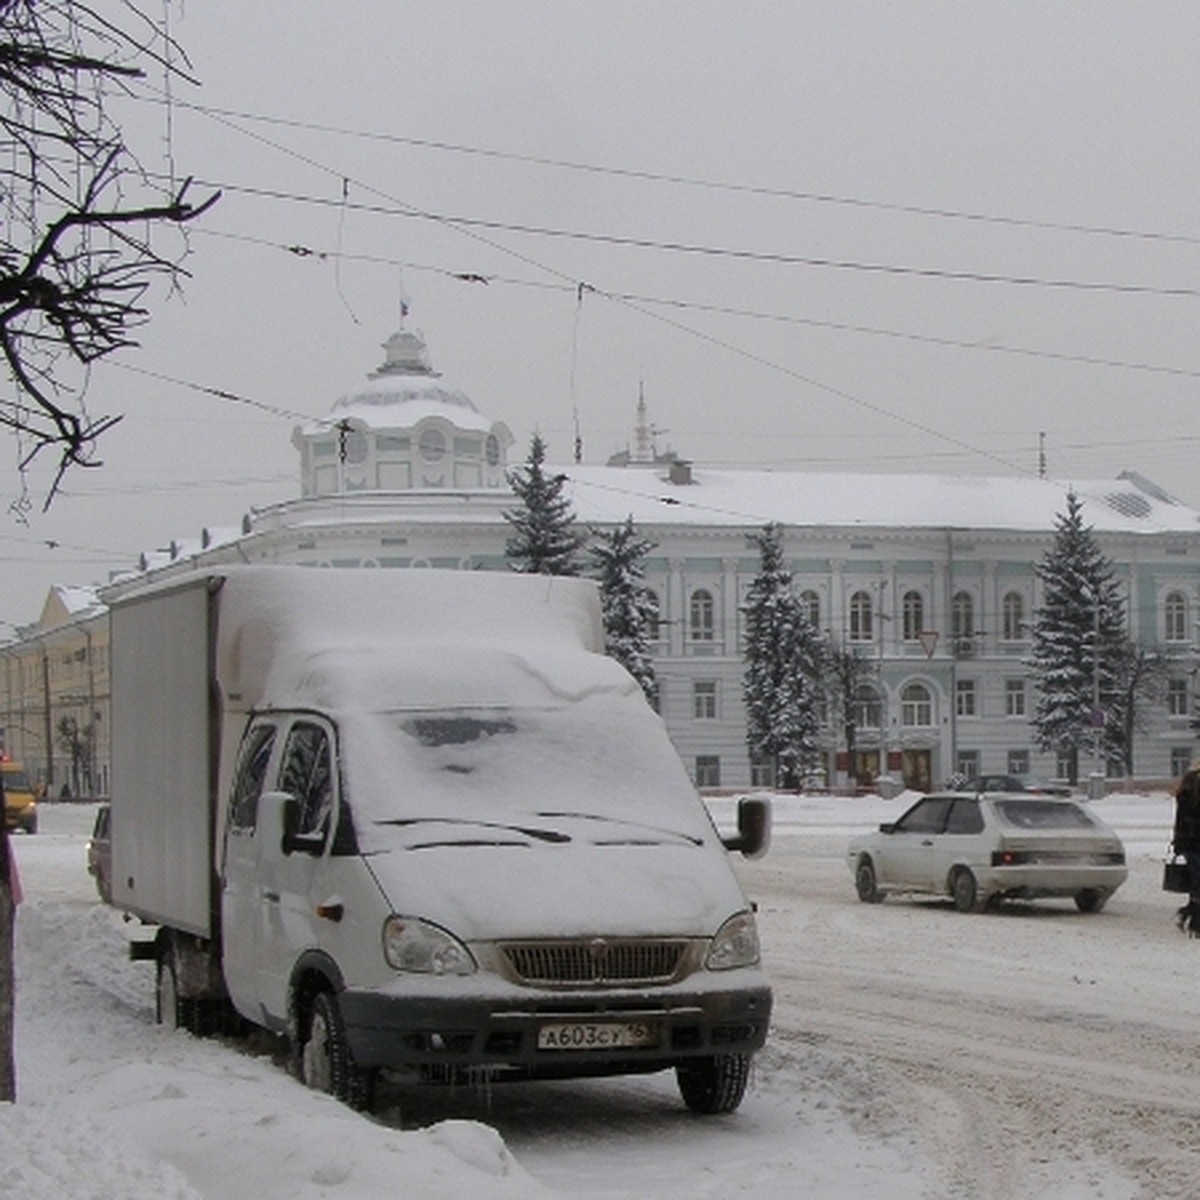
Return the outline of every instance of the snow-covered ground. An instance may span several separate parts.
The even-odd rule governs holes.
[[[1195,1005],[1200,948],[1171,927],[1172,899],[1157,889],[1172,806],[1162,797],[1111,797],[1095,805],[1126,839],[1132,877],[1101,915],[1086,916],[1053,901],[965,917],[937,900],[858,904],[842,854],[849,834],[899,813],[906,800],[788,798],[778,802],[776,842],[766,860],[738,866],[748,892],[759,904],[767,968],[777,993],[773,1033],[738,1113],[701,1119],[684,1110],[670,1076],[470,1089],[394,1089],[372,1119],[355,1114],[288,1077],[271,1042],[201,1041],[154,1025],[151,965],[128,961],[121,917],[98,903],[82,863],[91,807],[47,804],[38,836],[15,839],[26,899],[17,920],[17,1105],[0,1106],[0,1195],[18,1200],[192,1200],[411,1197],[711,1197],[1048,1198],[1062,1200],[1192,1197],[1200,1193],[1200,1062]]]

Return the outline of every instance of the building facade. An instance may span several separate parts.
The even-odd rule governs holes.
[[[1116,565],[1133,640],[1166,653],[1170,674],[1161,700],[1147,706],[1133,754],[1137,778],[1160,781],[1178,775],[1195,754],[1193,717],[1200,594],[1200,515],[1135,474],[1066,484],[1046,479],[707,470],[655,451],[642,399],[632,448],[599,465],[561,467],[580,525],[604,531],[632,516],[641,534],[655,544],[646,571],[660,608],[654,643],[663,719],[699,787],[735,789],[771,785],[770,764],[752,762],[746,750],[742,681],[742,603],[759,566],[755,537],[767,522],[778,522],[797,588],[817,629],[874,661],[879,680],[861,691],[854,758],[848,759],[839,730],[825,730],[826,783],[871,785],[881,774],[923,790],[958,774],[1009,772],[1062,776],[1066,764],[1036,749],[1030,720],[1036,703],[1025,662],[1040,592],[1033,565],[1049,547],[1069,489],[1077,494],[1103,552]],[[422,336],[403,329],[386,342],[384,364],[334,405],[328,419],[297,427],[292,436],[300,457],[300,497],[247,513],[240,531],[213,531],[149,557],[101,591],[107,600],[152,579],[233,562],[297,563],[319,568],[505,570],[513,438],[504,423],[489,420],[433,370]],[[83,711],[105,730],[107,634],[99,611],[72,618],[51,611],[6,652],[6,728],[46,732],[83,692],[63,681],[63,696],[52,695],[37,666],[80,651],[96,666]],[[54,779],[63,778],[62,749],[46,757]],[[103,739],[97,736],[95,777],[104,779]],[[1111,770],[1084,751],[1084,770]]]

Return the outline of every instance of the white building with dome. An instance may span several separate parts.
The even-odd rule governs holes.
[[[1200,655],[1200,514],[1134,473],[1101,480],[714,470],[657,451],[642,396],[632,445],[600,465],[559,465],[581,527],[607,530],[630,515],[654,546],[646,570],[661,611],[654,644],[663,719],[699,787],[736,789],[770,784],[770,768],[747,757],[741,687],[742,602],[759,565],[754,537],[769,521],[780,522],[795,583],[817,627],[875,660],[880,682],[861,691],[855,761],[848,760],[834,730],[826,733],[829,783],[870,782],[885,774],[918,789],[940,784],[955,773],[1063,774],[1065,765],[1034,747],[1030,721],[1036,701],[1024,663],[1040,592],[1032,565],[1049,546],[1069,489],[1077,493],[1103,552],[1117,567],[1133,639],[1166,652],[1171,673],[1161,702],[1149,707],[1133,754],[1138,778],[1160,781],[1179,774],[1196,753],[1191,721]],[[386,341],[384,364],[335,402],[328,417],[298,426],[299,497],[248,512],[239,531],[210,531],[151,555],[101,591],[107,599],[154,578],[240,561],[294,563],[326,568],[506,570],[507,510],[515,504],[506,473],[525,457],[505,423],[491,419],[436,372],[421,333],[402,327]],[[71,655],[107,653],[95,613],[67,621],[48,606],[46,619],[5,652],[9,747],[57,779],[63,775],[46,733],[80,696],[78,688],[56,700],[55,672]],[[107,693],[94,687],[86,697],[102,728]]]

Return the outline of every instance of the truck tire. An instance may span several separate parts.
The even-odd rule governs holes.
[[[322,992],[314,998],[308,1035],[300,1054],[301,1078],[307,1086],[332,1095],[356,1111],[369,1111],[374,1097],[374,1073],[358,1067],[353,1060],[336,998],[330,992]]]
[[[749,1076],[750,1056],[745,1054],[726,1054],[709,1057],[685,1060],[677,1064],[676,1073],[679,1090],[688,1109],[698,1114],[711,1115],[733,1112],[739,1105],[744,1095]]]

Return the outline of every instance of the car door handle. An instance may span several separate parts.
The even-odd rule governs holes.
[[[260,894],[262,899],[272,903],[280,903],[280,892],[273,890],[263,889]]]
[[[935,845],[935,842],[931,839],[924,839],[921,844],[925,847],[931,847]]]

